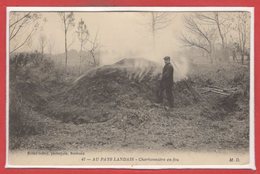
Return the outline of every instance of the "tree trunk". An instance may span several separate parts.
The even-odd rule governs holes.
[[[95,54],[92,50],[91,53],[92,54],[94,67],[96,67],[97,66],[96,61]]]
[[[82,56],[82,51],[83,43],[81,41],[80,54],[80,59],[79,70],[79,74],[81,74],[81,70]]]
[[[212,56],[210,52],[207,52],[207,56],[210,61],[210,62],[212,65],[214,61]]]
[[[222,48],[224,51],[225,47],[225,42],[223,34],[221,30],[220,25],[218,13],[214,14],[216,15],[216,21],[219,34],[221,39],[222,44]]]
[[[68,59],[67,50],[67,33],[65,30],[65,73],[67,73],[67,63]]]
[[[215,57],[213,55],[213,50],[212,52],[213,48],[211,43],[208,39],[209,48],[208,55],[211,61],[211,64],[213,64],[215,60],[214,61]]]
[[[153,44],[152,42],[153,46],[153,58],[156,59],[156,46],[155,41],[156,43],[155,38],[155,15],[152,11],[152,37],[153,41],[152,39]]]
[[[41,52],[42,56],[44,53],[44,47],[42,45]]]
[[[244,63],[244,51],[242,49],[241,54],[241,62],[243,66]]]

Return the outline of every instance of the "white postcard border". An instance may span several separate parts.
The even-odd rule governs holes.
[[[254,93],[255,87],[254,83],[255,79],[254,62],[254,39],[254,7],[29,7],[23,6],[25,7],[7,7],[6,14],[6,79],[6,163],[5,167],[8,168],[100,168],[105,169],[103,168],[112,169],[110,168],[119,169],[249,169],[256,170],[255,161],[255,124],[254,120],[255,112],[255,97]],[[94,166],[90,166],[86,165],[82,166],[42,166],[31,166],[11,165],[8,163],[9,159],[8,157],[9,149],[9,84],[9,36],[9,15],[11,11],[36,11],[43,12],[64,11],[87,12],[122,12],[126,11],[131,12],[159,11],[174,12],[188,12],[205,11],[203,12],[212,11],[226,11],[230,12],[241,11],[246,11],[250,12],[251,16],[250,23],[250,55],[252,55],[252,59],[250,59],[250,124],[250,131],[249,154],[250,160],[248,165],[159,165],[161,166],[153,165],[140,165],[136,166],[126,165],[100,166],[102,165]]]

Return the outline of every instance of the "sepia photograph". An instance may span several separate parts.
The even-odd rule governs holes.
[[[253,8],[237,8],[227,7],[223,8],[189,7],[102,7],[9,7],[7,11],[7,110],[7,167],[14,168],[49,168],[53,167],[70,168],[234,168],[254,168],[254,37],[254,13]]]

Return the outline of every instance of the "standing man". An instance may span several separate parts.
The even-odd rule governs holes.
[[[169,56],[165,56],[164,59],[165,65],[163,69],[161,83],[160,83],[159,100],[161,102],[163,102],[163,99],[164,91],[166,91],[166,94],[169,106],[171,109],[173,106],[173,101],[174,103],[172,91],[173,85],[173,75],[174,69],[171,63],[170,62],[170,58]]]

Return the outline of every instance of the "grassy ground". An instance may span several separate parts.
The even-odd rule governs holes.
[[[199,102],[194,102],[189,93],[183,87],[176,84],[175,91],[175,105],[174,109],[166,110],[163,105],[156,104],[153,100],[145,99],[144,92],[150,88],[140,89],[140,83],[132,84],[125,79],[126,87],[119,83],[123,80],[121,79],[110,84],[109,81],[101,81],[104,79],[85,80],[86,85],[78,87],[73,84],[63,87],[56,88],[52,86],[47,92],[42,89],[31,91],[36,97],[42,98],[44,107],[40,107],[37,104],[28,102],[28,107],[30,111],[23,115],[25,124],[22,126],[33,127],[33,130],[18,134],[17,136],[11,134],[10,141],[10,145],[11,149],[40,149],[51,150],[86,149],[120,149],[124,148],[139,149],[168,149],[198,151],[196,150],[208,151],[248,149],[249,143],[249,116],[248,101],[249,97],[248,92],[248,69],[243,66],[231,66],[193,65],[190,75],[191,84],[197,91],[201,92],[199,88],[214,85],[221,87],[239,87],[239,97],[232,96],[228,98],[217,94],[208,93],[202,95],[203,100]],[[224,105],[231,103],[231,110],[225,109]],[[80,93],[85,88],[90,93]],[[112,90],[100,93],[104,88]],[[77,93],[73,93],[72,89],[76,89]],[[115,92],[114,89],[121,89]],[[58,92],[62,95],[54,94]],[[69,90],[70,95],[67,94]],[[78,100],[80,97],[82,101]]]
[[[194,150],[205,150],[214,151],[224,149],[244,149],[248,148],[248,119],[244,120],[239,120],[240,114],[227,116],[224,120],[212,120],[202,116],[199,109],[200,106],[195,105],[191,107],[176,108],[171,111],[165,111],[164,108],[152,107],[146,107],[145,110],[149,110],[141,121],[139,116],[136,119],[134,113],[137,111],[123,108],[119,114],[109,121],[98,123],[75,124],[71,122],[65,124],[63,121],[52,119],[43,115],[36,115],[39,113],[34,113],[34,116],[38,116],[42,126],[44,126],[44,131],[40,134],[24,137],[20,137],[20,149],[37,149],[58,150],[81,149],[120,149],[126,147],[136,149],[161,149]],[[125,118],[124,112],[127,114],[131,113],[133,117]]]

